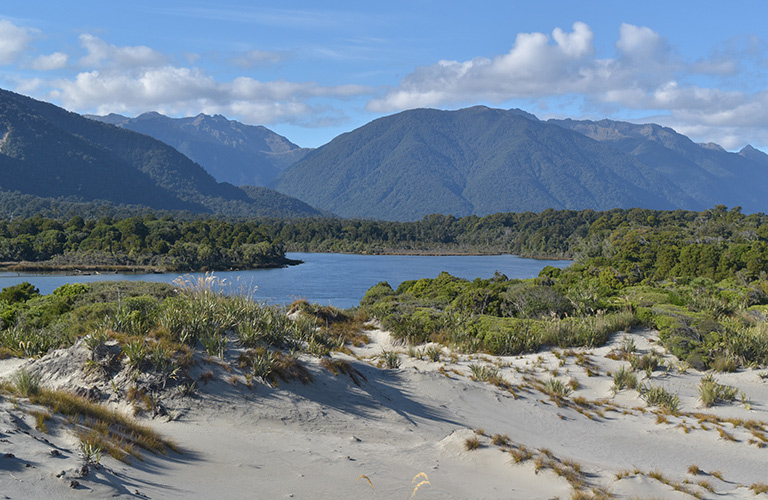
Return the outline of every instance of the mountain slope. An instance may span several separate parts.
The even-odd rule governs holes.
[[[670,184],[659,174],[632,157],[578,133],[539,120],[518,110],[506,111],[479,106],[456,111],[422,109],[407,111],[379,119],[335,139],[318,149],[278,176],[273,185],[277,190],[343,216],[404,220],[414,220],[431,213],[462,215],[531,210],[632,207],[637,206],[662,209],[682,207],[703,208],[676,186]]]
[[[739,153],[730,153],[715,144],[698,144],[669,128],[653,124],[636,124],[608,120],[592,121],[562,120],[549,120],[548,122],[583,134],[631,155],[679,187],[699,204],[710,206],[717,204],[740,206],[749,212],[764,211],[768,208],[763,195],[768,187],[768,155],[748,146]]]
[[[256,216],[264,214],[264,207],[241,190],[229,184],[216,182],[204,169],[171,147],[151,137],[85,118],[50,104],[0,89],[0,189],[45,197],[73,197],[82,201],[101,200],[117,204],[142,205],[160,209]],[[319,215],[313,208],[306,216]]]
[[[283,170],[305,156],[309,149],[300,148],[285,138],[262,126],[252,126],[229,120],[220,115],[211,116],[203,114],[192,117],[174,119],[155,112],[151,112],[132,118],[114,114],[88,117],[150,136],[170,145],[202,166],[218,181],[239,185],[264,186]]]

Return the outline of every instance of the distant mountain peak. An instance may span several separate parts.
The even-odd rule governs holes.
[[[746,145],[738,154],[743,157],[758,163],[762,165],[768,166],[768,154],[762,151],[757,149],[750,145]]]
[[[242,216],[299,217],[316,216],[322,214],[304,203],[266,189],[248,192],[226,183],[219,183],[197,163],[167,144],[149,136],[69,112],[52,104],[0,89],[0,130],[5,129],[0,165],[2,191],[15,191],[27,196],[55,199],[70,199],[76,202],[96,202],[148,207],[167,210],[186,210],[199,213],[214,213]],[[155,124],[159,121],[173,120],[156,113],[146,113],[141,117],[127,120],[131,122]],[[123,117],[114,114],[99,118],[104,121],[119,121]]]
[[[517,108],[512,108],[508,110],[509,113],[524,117],[535,121],[540,121],[538,117],[535,115],[524,110]]]
[[[706,143],[699,143],[700,146],[704,148],[716,151],[726,152],[726,150],[721,146],[720,145],[713,142],[710,142]]]
[[[239,185],[250,185],[263,186],[270,182],[278,173],[305,156],[309,150],[298,146],[287,139],[262,126],[247,125],[227,118],[220,114],[210,115],[200,113],[193,117],[171,118],[151,110],[135,118],[109,119],[105,117],[93,117],[155,138],[175,148],[199,164],[218,181]]]

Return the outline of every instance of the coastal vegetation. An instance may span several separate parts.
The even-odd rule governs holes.
[[[744,366],[768,364],[768,329],[764,318],[768,310],[768,218],[763,214],[744,215],[739,208],[716,207],[705,212],[629,210],[500,214],[484,217],[431,216],[413,223],[313,219],[295,221],[255,220],[236,222],[146,217],[87,220],[75,217],[65,222],[39,217],[0,222],[0,259],[7,261],[43,261],[59,265],[88,262],[124,262],[150,264],[180,270],[256,267],[285,262],[283,249],[358,251],[362,252],[492,250],[575,258],[574,264],[563,270],[548,265],[535,280],[510,279],[499,273],[490,278],[467,281],[444,273],[436,278],[405,281],[395,289],[382,282],[367,291],[359,307],[361,313],[380,320],[395,338],[412,345],[433,341],[466,351],[506,355],[533,352],[545,347],[602,346],[612,333],[641,325],[659,330],[662,344],[688,366],[728,371]],[[100,293],[100,285],[71,285],[40,298],[28,284],[10,288],[0,293],[3,345],[15,353],[40,354],[65,338],[84,334],[81,317],[98,316],[88,308],[119,314],[113,325],[121,325],[122,314],[157,314],[141,321],[152,323],[176,307],[175,317],[194,316],[194,306],[167,298],[172,288],[145,284],[156,299],[152,308],[136,305],[141,312],[126,311],[130,300],[118,308],[105,299],[82,299]],[[267,328],[262,319],[210,320],[221,331],[233,328],[243,340],[273,328],[291,330],[275,312]],[[658,362],[652,355],[636,356],[627,345],[625,355],[635,369],[653,372]],[[304,303],[303,311],[338,329],[338,323],[329,312]],[[211,354],[216,353],[215,339],[203,336],[204,324],[190,339],[202,342]],[[332,347],[314,339],[311,348],[321,351]],[[312,336],[306,331],[297,337],[305,340]],[[396,362],[383,356],[387,367]],[[91,301],[83,310],[81,300]]]

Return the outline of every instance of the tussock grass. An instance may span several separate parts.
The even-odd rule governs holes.
[[[499,378],[499,368],[497,367],[482,364],[472,363],[469,367],[471,374],[471,379],[479,381],[488,382],[496,380]]]
[[[622,366],[612,374],[613,380],[612,392],[616,394],[625,387],[631,389],[637,389],[638,383],[636,374],[628,370],[623,366]]]
[[[494,434],[491,439],[492,443],[496,446],[503,447],[508,447],[510,444],[510,439],[508,435]]]
[[[379,356],[379,358],[383,363],[386,368],[391,369],[395,369],[399,368],[401,363],[400,358],[398,353],[394,351],[384,350]]]
[[[674,413],[678,411],[680,403],[678,395],[670,392],[660,386],[645,386],[641,388],[641,396],[649,406],[656,406],[665,411],[670,413]]]
[[[554,378],[548,378],[544,384],[544,392],[553,397],[558,397],[563,398],[568,396],[572,392],[572,388],[568,385],[562,382],[562,380]]]
[[[748,488],[756,495],[763,493],[768,493],[768,484],[759,482],[761,483],[754,483]]]
[[[350,377],[355,385],[360,385],[360,380],[367,380],[365,376],[359,371],[353,367],[351,363],[345,360],[328,358],[330,357],[321,358],[321,365],[335,375],[344,374]]]
[[[114,410],[109,409],[99,404],[65,391],[47,389],[38,385],[36,390],[23,393],[15,384],[9,384],[4,387],[21,397],[29,398],[30,403],[43,406],[45,410],[37,413],[40,424],[53,419],[56,414],[67,418],[58,422],[65,422],[78,436],[81,443],[85,442],[93,457],[96,449],[100,449],[117,459],[127,461],[129,456],[139,457],[136,447],[155,453],[167,453],[168,450],[179,451],[175,444],[163,438],[153,430]]]
[[[477,435],[471,437],[466,439],[464,443],[464,446],[467,451],[470,451],[478,449],[480,447],[480,443],[479,439]]]
[[[738,391],[736,388],[718,383],[710,373],[700,381],[698,391],[700,400],[705,407],[710,407],[719,403],[726,402],[731,402],[736,399]]]
[[[14,373],[11,378],[11,383],[15,392],[20,396],[29,398],[39,393],[40,387],[40,376],[36,374],[33,374],[23,367],[22,369]]]

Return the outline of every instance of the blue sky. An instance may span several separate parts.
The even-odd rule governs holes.
[[[245,123],[265,125],[300,145],[314,147],[380,116],[418,107],[453,109],[479,104],[504,108],[520,107],[542,118],[563,117],[653,122],[670,126],[700,142],[716,142],[733,151],[749,143],[768,152],[768,41],[765,26],[768,4],[763,0],[723,2],[695,1],[546,0],[453,2],[422,0],[375,2],[261,2],[221,0],[217,2],[138,0],[128,2],[33,0],[0,4],[0,87],[56,103],[78,113],[118,113],[133,116],[149,110],[175,116],[218,113]]]

